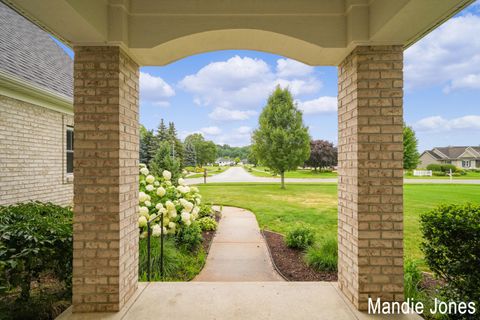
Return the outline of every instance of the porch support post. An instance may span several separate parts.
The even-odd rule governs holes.
[[[369,297],[375,301],[379,297],[383,301],[403,301],[403,145],[402,141],[403,119],[402,113],[403,89],[403,48],[399,46],[358,46],[338,67],[338,117],[339,123],[338,148],[339,154],[338,215],[339,265],[339,288],[348,299],[360,310],[366,310]]]
[[[138,66],[118,46],[80,46],[74,48],[74,130],[75,138],[74,153],[74,247],[73,270],[73,312],[97,312],[118,311],[133,294],[137,288],[138,270],[138,235],[137,231],[139,135],[138,128],[138,111],[139,71]]]

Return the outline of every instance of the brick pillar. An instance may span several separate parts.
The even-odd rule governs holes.
[[[403,120],[402,111],[403,89],[403,50],[401,46],[359,46],[340,64],[338,71],[338,117],[339,123],[338,148],[339,154],[338,215],[339,265],[339,288],[352,303],[360,310],[366,310],[368,296],[375,300],[379,297],[384,301],[403,301],[403,157],[402,130]]]
[[[74,47],[75,54],[74,73],[74,115],[75,144],[74,177],[74,247],[73,270],[73,300],[74,312],[96,312],[120,310],[137,288],[138,266],[138,235],[137,230],[139,133],[138,128],[138,110],[139,72],[138,67],[119,47],[113,46]]]

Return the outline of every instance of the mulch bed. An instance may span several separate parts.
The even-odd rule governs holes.
[[[202,234],[203,240],[202,244],[204,251],[208,254],[211,244],[215,235],[216,231],[203,231]],[[215,214],[215,219],[218,224],[221,218],[221,213],[216,211]]]
[[[287,281],[337,281],[337,272],[319,272],[308,266],[304,261],[302,251],[290,248],[285,245],[284,236],[280,234],[266,230],[263,230],[262,232],[267,244],[275,266]]]

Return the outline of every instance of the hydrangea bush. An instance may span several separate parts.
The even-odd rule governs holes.
[[[144,164],[140,164],[140,171],[139,206],[138,221],[141,239],[147,237],[148,233],[147,227],[150,222],[152,237],[160,237],[162,231],[161,222],[163,216],[163,230],[164,234],[174,234],[180,229],[189,225],[196,220],[200,211],[201,196],[197,187],[190,187],[186,185],[183,178],[179,178],[177,182],[171,181],[172,176],[171,172],[164,170],[161,177],[156,177],[152,175]]]

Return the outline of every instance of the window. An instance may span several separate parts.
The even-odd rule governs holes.
[[[73,127],[67,127],[66,134],[66,172],[69,173],[73,173],[73,166],[74,146],[74,132]]]
[[[465,168],[470,168],[471,162],[470,160],[462,160],[462,167]]]

